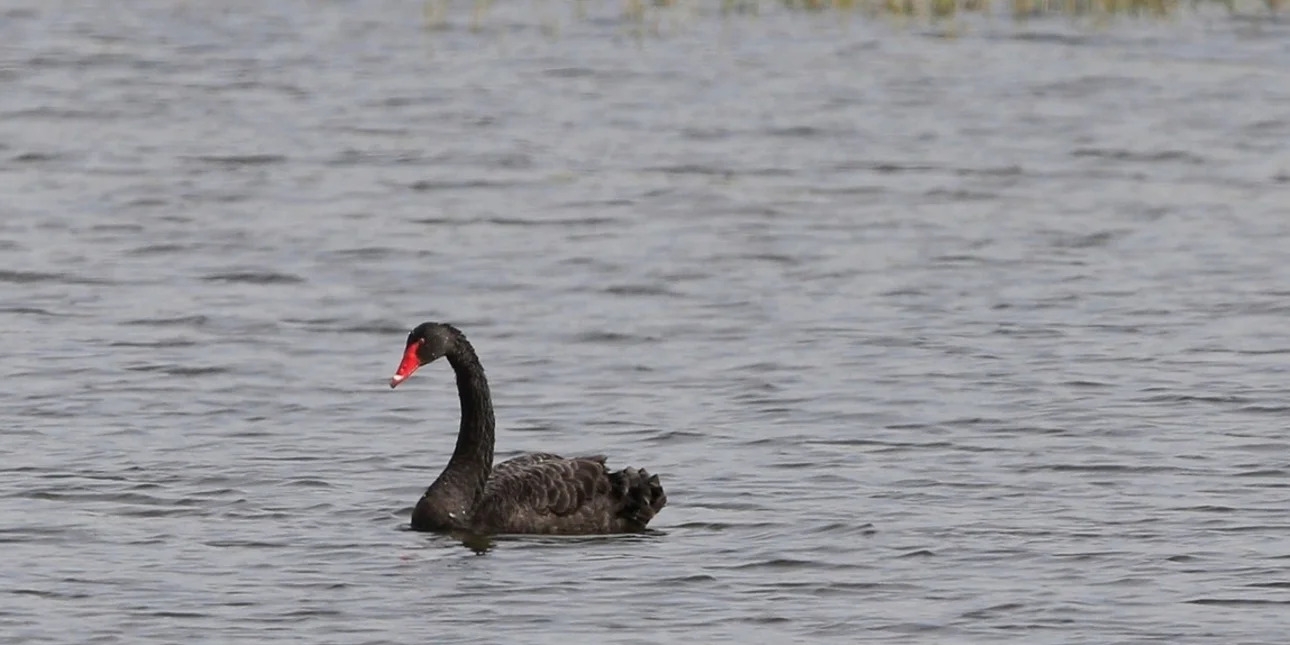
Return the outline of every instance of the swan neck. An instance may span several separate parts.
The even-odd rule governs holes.
[[[471,503],[481,494],[491,473],[495,438],[495,420],[489,387],[482,366],[469,342],[459,335],[453,349],[447,357],[455,373],[460,402],[461,420],[456,446],[445,472],[453,474],[453,478],[468,487],[468,496]]]

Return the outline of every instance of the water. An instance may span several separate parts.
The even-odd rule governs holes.
[[[0,351],[5,387],[0,396],[0,641],[7,643],[309,642],[314,643],[860,643],[1280,643],[1289,625],[1290,331],[1290,30],[1285,23],[1208,12],[1094,27],[1063,18],[974,20],[958,31],[773,9],[723,17],[684,7],[641,26],[612,4],[574,20],[570,3],[498,6],[473,29],[470,7],[457,7],[433,30],[417,3],[53,3],[8,2],[0,26]],[[471,336],[493,381],[502,458],[528,450],[610,454],[611,466],[643,466],[661,475],[671,502],[644,537],[499,540],[482,556],[449,538],[405,531],[412,504],[452,451],[458,409],[448,368],[436,364],[393,393],[386,386],[409,328],[422,320],[455,321]]]

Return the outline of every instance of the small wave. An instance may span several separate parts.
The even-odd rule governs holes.
[[[834,166],[838,170],[868,170],[882,174],[893,174],[939,172],[945,170],[939,166],[928,164],[893,162],[843,162]]]
[[[995,618],[1002,614],[1008,613],[1016,610],[1023,609],[1026,605],[1019,603],[1003,603],[962,613],[960,616],[966,619],[988,619]]]
[[[953,203],[975,201],[988,201],[999,197],[998,193],[969,190],[963,189],[955,189],[935,188],[924,192],[924,196],[936,200]]]
[[[29,271],[22,271],[0,270],[0,283],[29,284],[49,282],[67,284],[108,284],[109,281],[60,273],[53,273]]]
[[[193,340],[178,338],[172,339],[164,339],[153,341],[115,341],[108,344],[109,347],[135,347],[158,348],[190,347],[198,344],[198,342]]]
[[[157,255],[163,255],[183,252],[191,250],[190,246],[178,244],[150,244],[129,250],[126,253],[131,256],[139,257]]]
[[[189,316],[149,318],[127,320],[124,325],[137,326],[162,327],[180,326],[187,327],[199,327],[207,324],[211,321],[207,316],[201,315],[193,315]]]
[[[576,78],[593,77],[600,73],[596,69],[581,67],[561,67],[559,68],[552,68],[546,69],[541,72],[542,75],[558,78]]]
[[[294,545],[287,542],[272,542],[257,540],[210,540],[202,543],[206,546],[218,548],[239,547],[262,548],[282,548]]]
[[[674,175],[730,176],[737,174],[733,169],[697,164],[680,164],[676,165],[656,167],[646,169],[650,171]]]
[[[60,501],[106,502],[153,507],[184,507],[191,510],[186,501],[171,499],[135,492],[103,492],[85,489],[74,489],[61,488],[45,488],[23,491],[12,496],[33,499]]]
[[[761,569],[805,569],[834,568],[838,566],[835,562],[820,560],[812,560],[784,557],[777,557],[764,560],[733,565],[725,568],[736,570]]]
[[[1061,385],[1069,387],[1082,388],[1100,388],[1111,387],[1112,383],[1078,379],[1063,382]]]
[[[769,263],[784,266],[798,266],[803,264],[802,258],[790,255],[771,253],[754,253],[732,256],[730,259]],[[720,261],[728,258],[716,258]]]
[[[1281,479],[1286,477],[1288,473],[1285,469],[1275,468],[1265,468],[1233,473],[1232,477],[1271,477]]]
[[[347,333],[385,336],[396,335],[406,335],[409,331],[407,326],[393,323],[372,322],[348,326],[340,328],[336,331]]]
[[[341,258],[366,260],[369,259],[380,259],[387,258],[399,252],[391,247],[358,247],[356,248],[339,249],[330,251],[327,254]]]
[[[1215,527],[1207,529],[1214,532],[1236,534],[1251,533],[1277,533],[1286,531],[1290,526],[1284,523],[1278,524],[1261,524]]]
[[[874,535],[878,532],[872,523],[857,524],[842,522],[831,522],[820,526],[811,528],[806,532],[814,534],[829,534],[846,535],[857,534],[863,536],[870,536]]]
[[[577,199],[560,203],[559,207],[565,209],[592,208],[605,208],[623,206],[633,206],[636,202],[630,199],[621,198],[589,199]]]
[[[1290,605],[1290,600],[1257,599],[1249,598],[1210,598],[1206,597],[1183,601],[1190,604],[1237,607],[1245,606],[1252,607],[1261,607],[1273,605]]]
[[[1228,513],[1237,511],[1238,509],[1231,507],[1219,505],[1199,505],[1193,506],[1176,507],[1169,510],[1176,511],[1204,512],[1209,513]]]
[[[161,611],[143,612],[140,615],[163,618],[206,618],[212,615],[204,612],[177,611],[175,610],[159,610]]]
[[[308,327],[326,327],[339,322],[339,319],[330,317],[322,318],[306,318],[286,317],[281,320],[282,323],[294,325],[300,325]]]
[[[593,331],[578,334],[572,338],[574,342],[583,343],[612,344],[629,344],[645,342],[649,342],[655,339],[622,333],[606,331]]]
[[[929,557],[934,557],[936,554],[932,551],[928,549],[917,549],[900,555],[895,557],[900,558]]]
[[[745,528],[749,525],[735,523],[702,521],[692,521],[674,525],[673,528],[679,530],[688,530],[690,529],[712,531],[723,531],[736,528]],[[768,523],[762,523],[767,527],[776,525]]]
[[[823,128],[812,126],[788,126],[790,127],[770,128],[763,131],[767,136],[787,138],[809,138],[830,137],[837,133]]]
[[[1239,408],[1238,411],[1247,413],[1260,414],[1269,414],[1281,416],[1290,411],[1290,406],[1264,405],[1250,405]]]
[[[138,233],[144,230],[143,226],[136,224],[99,224],[90,227],[91,232],[110,233]]]
[[[241,166],[256,166],[277,164],[286,162],[288,158],[284,155],[268,154],[248,154],[246,155],[212,155],[189,157],[190,160],[215,165],[236,167]]]
[[[64,316],[67,314],[58,314],[45,309],[32,307],[13,306],[11,307],[0,307],[0,314],[6,313],[10,314],[29,315],[55,317]]]
[[[127,369],[131,371],[142,372],[159,372],[169,376],[188,377],[204,376],[227,373],[231,371],[229,368],[212,366],[204,367],[196,367],[168,364],[162,365],[149,365],[128,367]]]
[[[669,584],[704,583],[718,582],[716,577],[706,574],[694,574],[692,575],[682,576],[657,580],[656,583]]]
[[[47,590],[23,588],[7,589],[7,593],[14,595],[39,597],[40,598],[61,600],[66,599],[81,599],[90,598],[92,594],[75,592],[63,592]]]
[[[1204,159],[1189,152],[1178,150],[1168,150],[1145,152],[1121,149],[1099,148],[1081,148],[1070,152],[1073,157],[1085,157],[1142,163],[1152,163],[1172,161],[1180,161],[1197,165],[1206,163]]]
[[[66,527],[59,526],[57,527],[30,527],[4,528],[0,529],[0,544],[11,543],[23,543],[44,542],[66,536],[68,532]],[[12,495],[17,498],[25,495]]]
[[[128,201],[122,205],[127,208],[142,208],[164,206],[170,203],[168,200],[157,197],[141,197]]]
[[[660,432],[645,439],[645,443],[655,444],[702,441],[708,438],[708,434],[696,431],[672,430],[673,431]]]
[[[1117,237],[1118,233],[1111,231],[1102,231],[1083,235],[1059,235],[1049,244],[1056,248],[1077,249],[1094,248],[1108,245],[1111,242]]]
[[[1189,402],[1210,403],[1246,403],[1251,402],[1250,398],[1233,395],[1195,395],[1173,394],[1163,394],[1143,398],[1139,400],[1146,403],[1185,403]]]
[[[560,218],[536,220],[525,220],[513,218],[490,218],[482,220],[482,223],[504,226],[545,226],[558,227],[581,226],[594,226],[612,224],[616,222],[613,218],[601,217],[584,217],[582,218]]]
[[[26,152],[12,157],[11,161],[15,163],[43,163],[63,160],[69,156],[59,153],[37,152]]]
[[[117,516],[149,519],[179,517],[202,517],[210,515],[209,511],[204,509],[187,507],[127,507],[111,511],[112,514]]]
[[[203,277],[203,280],[210,282],[221,282],[266,285],[299,284],[306,281],[297,275],[266,271],[240,271],[211,274]]]
[[[622,296],[633,296],[642,295],[647,296],[678,295],[661,285],[616,285],[605,288],[603,292],[608,294]]]
[[[717,127],[685,127],[680,130],[681,136],[689,139],[702,141],[719,140],[729,139],[734,133],[733,131],[725,128]]]
[[[436,217],[410,220],[416,224],[457,226],[472,225],[489,225],[511,227],[553,227],[598,226],[616,223],[615,219],[604,217],[563,218],[537,219],[526,219],[499,217],[472,219],[468,220]]]
[[[1044,471],[1082,473],[1132,473],[1136,474],[1155,473],[1195,473],[1196,470],[1169,466],[1156,466],[1108,463],[1093,463],[1091,464],[1049,464],[1030,467],[1023,469],[1024,472]]]
[[[450,190],[493,189],[515,186],[517,182],[509,181],[486,180],[478,179],[476,180],[461,180],[457,181],[447,180],[419,180],[407,185],[407,188],[419,192],[428,192]]]

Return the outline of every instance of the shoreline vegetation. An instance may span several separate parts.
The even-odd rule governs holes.
[[[471,28],[484,27],[493,13],[504,7],[506,11],[531,11],[546,23],[554,13],[565,14],[576,20],[614,10],[623,18],[644,22],[670,17],[714,15],[764,16],[788,12],[848,15],[877,18],[925,19],[934,21],[973,16],[1004,16],[1019,20],[1046,17],[1092,18],[1105,20],[1113,18],[1167,18],[1188,13],[1230,15],[1252,18],[1278,19],[1290,5],[1290,0],[615,0],[607,3],[599,0],[499,0],[424,0],[425,26],[435,28],[469,13]]]

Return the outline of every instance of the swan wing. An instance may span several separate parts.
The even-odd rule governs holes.
[[[629,482],[624,471],[612,473],[606,468],[602,456],[563,459],[557,457],[533,458],[525,456],[498,465],[472,515],[472,523],[492,533],[588,534],[613,533],[639,529],[639,518],[630,512],[639,504],[632,504],[633,483],[639,490],[641,482]]]
[[[522,469],[536,463],[555,460],[563,460],[564,458],[558,455],[550,453],[526,453],[505,461],[497,463],[494,467],[492,478],[496,478],[500,472],[503,476],[513,469]]]

